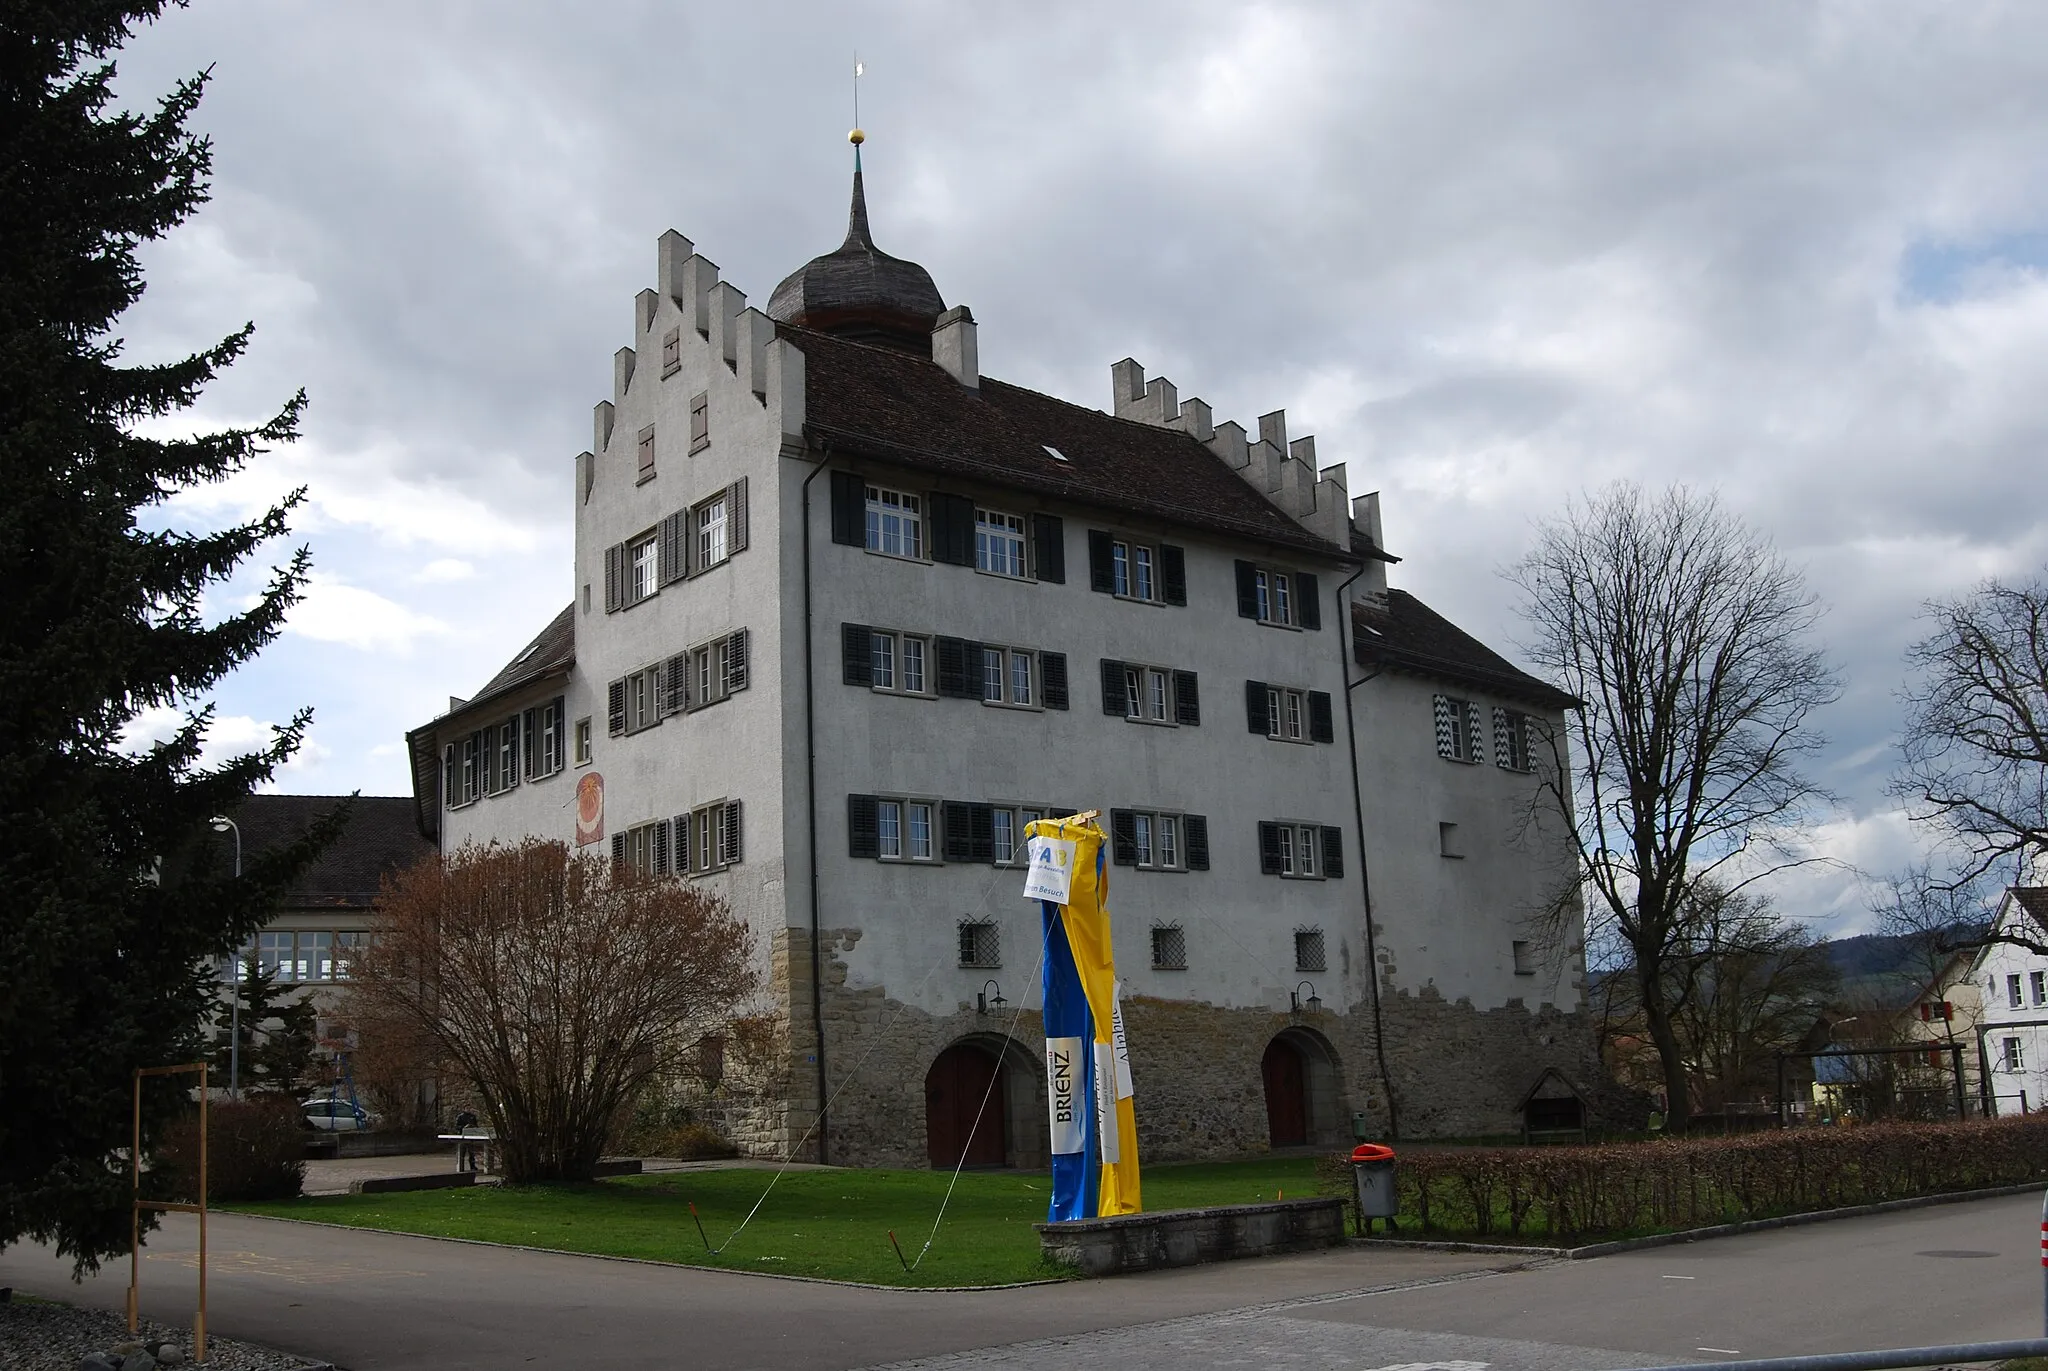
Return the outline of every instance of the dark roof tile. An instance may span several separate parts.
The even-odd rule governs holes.
[[[1354,649],[1361,666],[1380,666],[1463,682],[1553,709],[1569,709],[1580,704],[1575,698],[1521,670],[1403,590],[1391,590],[1383,607],[1360,601],[1353,606]]]
[[[1039,494],[1341,560],[1350,560],[1349,552],[1309,532],[1186,433],[1112,416],[984,376],[976,390],[962,385],[930,359],[786,326],[780,330],[805,356],[807,433],[833,450],[956,477],[978,479]]]
[[[412,796],[355,796],[347,825],[295,884],[282,902],[285,909],[368,908],[374,901],[385,875],[409,866],[436,849],[418,833]],[[252,796],[232,814],[239,828],[245,858],[295,839],[349,797],[260,794]]]

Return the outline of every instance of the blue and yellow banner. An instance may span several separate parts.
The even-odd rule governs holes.
[[[1039,898],[1044,926],[1044,1018],[1053,1181],[1048,1222],[1139,1212],[1141,1202],[1133,1093],[1106,900],[1108,880],[1105,836],[1090,814],[1034,821],[1025,828],[1031,866],[1026,885],[1027,898]]]

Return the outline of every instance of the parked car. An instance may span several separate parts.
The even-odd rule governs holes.
[[[339,1096],[317,1096],[306,1099],[303,1103],[304,1118],[308,1127],[322,1131],[362,1131],[372,1127],[372,1116],[359,1105]]]

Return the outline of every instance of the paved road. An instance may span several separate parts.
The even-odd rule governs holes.
[[[352,1371],[539,1366],[841,1371],[880,1364],[1001,1368],[1074,1360],[1132,1371],[1199,1366],[1372,1369],[1456,1362],[1448,1371],[1533,1371],[2033,1336],[2041,1332],[2040,1199],[2019,1195],[1577,1262],[1522,1267],[1496,1256],[1359,1249],[1126,1278],[984,1293],[878,1291],[485,1247],[231,1216],[211,1226],[212,1329],[222,1334],[330,1358]],[[121,1307],[126,1263],[77,1288],[45,1252],[19,1248],[0,1255],[0,1281],[40,1295]],[[193,1263],[185,1224],[159,1236],[145,1262],[145,1310],[173,1324],[189,1320]]]

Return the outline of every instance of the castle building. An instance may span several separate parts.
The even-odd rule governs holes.
[[[770,1005],[747,1070],[726,1050],[701,1103],[745,1149],[856,1164],[1044,1164],[1046,1147],[1037,907],[1022,900],[1022,826],[1038,815],[1100,809],[1113,856],[1109,887],[1144,1156],[1206,1157],[1375,1136],[1507,1132],[1529,1087],[1551,1066],[1585,1087],[1595,1074],[1577,910],[1540,917],[1570,884],[1572,849],[1537,794],[1568,701],[1389,584],[1378,508],[1271,412],[1250,433],[1127,360],[1114,365],[1109,413],[981,375],[972,313],[945,303],[929,273],[874,246],[857,153],[847,239],[780,282],[762,313],[679,233],[659,238],[656,287],[642,291],[570,490],[576,544],[572,601],[484,688],[409,735],[421,829],[442,848],[543,834],[707,885],[756,929]]]

